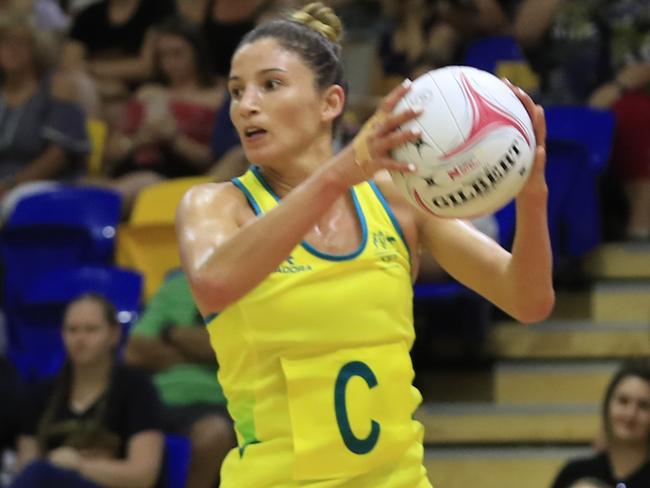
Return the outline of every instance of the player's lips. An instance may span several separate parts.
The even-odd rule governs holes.
[[[252,142],[261,139],[267,132],[266,130],[258,126],[246,126],[243,131],[245,140]]]

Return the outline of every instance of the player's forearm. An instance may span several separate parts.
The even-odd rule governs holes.
[[[552,253],[548,231],[548,224],[546,206],[546,195],[535,195],[534,199],[529,198],[525,200],[519,199],[517,203],[517,213],[516,232],[512,250],[512,256],[508,269],[511,287],[510,293],[513,301],[513,315],[522,322],[533,322],[545,319],[552,310],[555,299],[552,280]]]
[[[285,196],[273,210],[251,221],[204,258],[191,273],[193,282],[205,291],[210,300],[201,300],[204,308],[209,307],[211,311],[219,311],[239,299],[255,287],[278,267],[301,241],[314,224],[347,189],[343,176],[338,170],[337,159],[353,157],[349,148],[338,155]]]
[[[164,370],[178,364],[188,363],[191,360],[183,354],[175,347],[169,345],[157,338],[152,338],[132,336],[129,340],[125,353],[125,361],[129,364],[155,372]]]
[[[211,346],[207,330],[202,326],[185,326],[183,327],[173,327],[169,334],[171,343],[187,357],[194,362],[202,363],[212,365],[216,363],[215,353]]]

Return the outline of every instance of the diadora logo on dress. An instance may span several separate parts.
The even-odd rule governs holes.
[[[387,263],[393,262],[397,257],[396,244],[397,238],[383,231],[374,231],[372,234],[372,240],[375,251],[375,254],[382,262]]]
[[[297,263],[294,257],[290,255],[287,259],[276,268],[275,273],[290,274],[300,273],[302,272],[311,271],[312,269],[311,265],[306,265]]]

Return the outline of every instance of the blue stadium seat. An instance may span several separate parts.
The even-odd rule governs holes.
[[[493,36],[476,39],[467,46],[463,58],[464,65],[490,72],[500,78],[507,78],[513,83],[534,96],[538,91],[540,82],[537,74],[533,71],[522,50],[513,36],[503,35],[505,36]]]
[[[464,54],[463,64],[492,73],[496,73],[497,65],[500,61],[520,61],[525,59],[522,51],[514,37],[510,36],[492,36],[478,39],[469,44]]]
[[[142,285],[142,276],[135,272],[114,267],[83,266],[79,267],[59,268],[44,271],[15,292],[16,302],[7,315],[7,324],[9,340],[8,355],[27,382],[52,375],[58,370],[64,359],[64,352],[60,331],[65,307],[73,299],[84,293],[93,292],[101,293],[115,305],[118,312],[118,321],[122,324],[125,338],[130,327],[137,317],[141,307]]]
[[[188,475],[191,453],[191,445],[188,437],[170,434],[165,434],[165,445],[161,479],[160,488],[185,488]]]
[[[121,196],[117,193],[106,189],[75,187],[70,185],[59,185],[21,198],[5,223],[0,234],[0,257],[3,267],[4,306],[10,308],[15,299],[13,292],[27,280],[31,280],[42,271],[54,267],[86,264],[99,265],[110,265],[113,261],[115,235],[121,212]]]
[[[549,198],[548,209],[551,241],[555,257],[580,257],[595,248],[602,240],[599,201],[597,191],[597,181],[609,160],[613,139],[615,120],[612,112],[581,106],[550,106],[545,108],[548,132],[547,137],[547,157],[546,176],[549,188]],[[497,212],[496,217],[499,223],[503,245],[509,248],[512,244],[515,225],[515,209],[514,202]]]
[[[602,237],[600,207],[597,190],[599,178],[609,159],[613,140],[615,121],[614,115],[609,111],[580,106],[554,106],[545,108],[548,129],[547,144],[548,159],[546,173],[549,189],[549,224],[554,255],[559,256],[579,257],[594,249],[601,241]]]

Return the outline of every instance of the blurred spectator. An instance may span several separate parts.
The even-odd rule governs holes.
[[[156,481],[161,464],[163,445],[159,413],[160,407],[159,399],[151,382],[144,374],[117,363],[115,355],[121,332],[113,305],[101,296],[90,294],[74,300],[66,309],[62,333],[68,360],[59,375],[36,388],[25,421],[24,430],[18,441],[18,462],[22,470],[12,484],[12,488],[75,487],[129,486],[152,487]]]
[[[0,23],[0,199],[17,184],[47,179],[70,179],[80,174],[84,168],[84,160],[89,148],[85,124],[85,115],[77,101],[75,86],[67,77],[59,73],[53,74],[57,44],[48,32],[37,29],[29,19],[22,14],[4,16]]]
[[[603,6],[603,19],[608,35],[608,73],[607,82],[601,84],[590,96],[590,102],[593,106],[613,109],[617,120],[616,132],[612,157],[613,168],[623,185],[626,192],[629,209],[625,237],[629,239],[650,240],[650,140],[648,136],[650,132],[650,7],[647,0],[612,0]]]
[[[69,33],[69,39],[64,52],[64,66],[70,70],[84,70],[95,76],[98,90],[103,99],[125,98],[129,93],[130,89],[151,76],[153,65],[151,48],[153,41],[153,26],[165,18],[175,13],[174,0],[102,0],[90,5],[78,13],[74,20]]]
[[[108,184],[122,193],[128,208],[140,189],[163,178],[168,178],[203,174],[208,170],[213,160],[210,149],[213,127],[217,110],[224,102],[225,90],[223,84],[215,83],[210,68],[209,55],[198,27],[179,17],[173,17],[158,26],[153,56],[156,82],[142,86],[126,105],[121,121],[111,129],[105,154],[106,171],[113,180]]]
[[[532,64],[541,77],[542,102],[547,104],[574,103],[588,103],[594,107],[612,108],[616,115],[617,125],[612,159],[614,168],[625,188],[629,205],[629,215],[626,232],[627,238],[647,240],[650,236],[650,140],[647,136],[650,132],[650,20],[650,11],[647,0],[575,0],[571,2],[556,0],[523,0],[515,18],[515,36],[526,49]]]
[[[59,0],[58,4],[59,3],[64,11],[70,16],[75,17],[79,12],[87,7],[92,4],[97,3],[102,0]]]
[[[196,25],[201,25],[207,17],[210,0],[176,0],[176,7],[178,14],[190,22]]]
[[[554,488],[565,488],[572,487],[574,482],[585,477],[597,479],[614,487],[621,483],[627,488],[647,488],[650,484],[650,365],[646,362],[627,364],[617,372],[606,389],[603,405],[603,423],[606,436],[605,450],[589,458],[572,460],[561,470],[552,486]]]
[[[205,19],[203,23],[203,28],[212,56],[213,66],[218,77],[227,78],[230,70],[230,60],[238,44],[245,34],[255,26],[255,22],[258,14],[269,2],[268,0],[209,0]]]
[[[390,0],[383,0],[384,14],[390,21],[388,29],[382,39],[380,51],[384,73],[390,75],[408,76],[415,66],[426,61],[429,70],[458,62],[461,49],[466,41],[476,36],[504,32],[508,27],[507,17],[496,0],[460,0],[454,1],[432,0],[409,0],[405,2]]]
[[[40,29],[49,30],[62,32],[67,29],[69,23],[69,19],[55,0],[0,0],[0,14],[6,15],[11,11],[16,11],[31,17],[35,24]]]
[[[143,315],[131,332],[126,353],[127,361],[155,372],[154,381],[166,406],[163,412],[164,430],[190,436],[192,451],[188,488],[202,488],[216,486],[221,462],[227,453],[235,444],[233,427],[225,406],[225,398],[216,377],[217,365],[207,332],[194,303],[186,276],[179,270],[170,275],[149,303]]]
[[[514,35],[525,50],[527,56],[533,68],[540,77],[541,83],[541,102],[548,104],[567,104],[584,103],[606,73],[606,39],[600,24],[599,11],[602,0],[573,0],[569,2],[558,0],[522,0],[516,12],[514,22]]]

